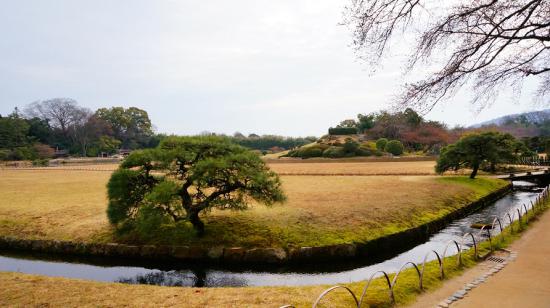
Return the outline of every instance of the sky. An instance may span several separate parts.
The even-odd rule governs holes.
[[[392,97],[398,94],[402,83],[412,78],[401,73],[408,45],[404,42],[382,61],[376,72],[353,52],[351,30],[342,24],[342,12],[349,0],[281,0],[187,1],[103,0],[87,1],[65,0],[4,0],[0,13],[0,114],[8,114],[16,107],[21,108],[34,101],[58,97],[69,97],[77,100],[80,105],[93,109],[112,106],[137,107],[147,110],[157,132],[172,134],[195,134],[206,131],[230,134],[235,132],[292,136],[323,135],[329,126],[335,126],[341,120],[388,108]],[[470,97],[467,89],[425,115],[429,119],[442,121],[451,126],[473,124],[507,114],[542,109],[530,103],[529,82],[518,103],[509,99],[506,93],[490,107],[478,112],[469,102]]]

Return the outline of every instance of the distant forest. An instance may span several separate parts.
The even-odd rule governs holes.
[[[10,114],[6,116],[0,115],[0,160],[43,160],[62,155],[68,155],[82,157],[110,156],[118,153],[120,149],[131,150],[156,147],[166,134],[155,133],[147,111],[134,107],[125,108],[121,107],[101,108],[94,111],[79,105],[75,100],[68,98],[57,98],[34,102],[21,110],[17,108]],[[264,152],[281,151],[294,148],[315,141],[315,137],[298,138],[269,135],[261,136],[254,134],[246,136],[236,132],[233,136],[225,136],[243,146]]]
[[[0,115],[0,160],[42,160],[64,155],[83,157],[111,156],[122,150],[130,150],[156,147],[162,139],[168,135],[155,132],[147,111],[134,107],[125,108],[121,107],[101,108],[94,111],[79,105],[75,100],[67,98],[56,98],[32,103],[20,110],[16,108],[12,113],[6,116]],[[533,151],[539,153],[550,153],[550,112],[529,113],[510,116],[469,128],[460,127],[448,128],[444,123],[426,120],[412,109],[407,109],[401,112],[392,113],[384,111],[367,114],[359,114],[356,119],[347,119],[328,129],[328,136],[341,135],[360,135],[362,140],[377,140],[382,138],[401,142],[405,151],[437,155],[443,146],[457,141],[460,137],[469,132],[498,131],[512,134],[521,140]],[[287,137],[271,135],[244,134],[237,132],[230,136],[219,134],[238,144],[265,154],[291,150],[320,141],[317,137]],[[202,135],[217,135],[210,132],[203,132]]]

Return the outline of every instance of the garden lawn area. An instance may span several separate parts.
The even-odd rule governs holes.
[[[301,163],[291,162],[268,162],[271,169],[280,174],[313,174],[360,175],[435,175],[435,161],[409,161],[403,162],[399,161],[389,162],[340,162],[340,160],[334,160],[327,162],[308,162]]]
[[[242,212],[214,210],[203,217],[206,224],[206,235],[198,240],[188,223],[162,225],[161,229],[140,238],[133,236],[115,237],[107,221],[106,212],[107,203],[105,187],[111,173],[106,171],[50,170],[3,170],[0,174],[0,235],[32,239],[50,239],[101,242],[124,242],[204,246],[267,247],[314,246],[367,241],[385,235],[416,226],[444,215],[506,185],[505,181],[487,178],[471,180],[463,177],[411,176],[282,176],[283,188],[288,197],[288,202],[270,207],[252,204],[249,210]]]

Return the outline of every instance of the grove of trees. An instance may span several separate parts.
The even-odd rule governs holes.
[[[457,139],[458,132],[447,128],[445,124],[435,121],[427,121],[412,109],[408,108],[401,112],[392,113],[385,111],[364,115],[359,113],[357,120],[349,119],[342,121],[338,126],[329,129],[329,135],[346,135],[359,133],[363,134],[369,139],[376,140],[382,138],[392,139],[401,141],[405,148],[412,151],[421,151],[434,154],[438,153],[441,147]],[[382,146],[379,150],[385,150]]]
[[[133,107],[126,109],[122,107],[102,108],[94,112],[87,108],[80,106],[77,101],[69,98],[55,98],[32,103],[25,107],[23,113],[16,109],[13,113],[5,117],[0,116],[0,160],[24,160],[47,159],[53,157],[55,150],[63,150],[73,155],[82,156],[97,156],[101,153],[114,154],[119,148],[136,149],[156,146],[163,136],[153,134],[151,122],[146,111]]]
[[[277,148],[280,150],[287,150],[305,145],[316,141],[318,138],[313,136],[307,137],[286,137],[274,135],[264,135],[260,136],[255,134],[251,134],[247,136],[245,136],[237,131],[233,136],[229,137],[232,141],[240,145],[251,149],[263,151],[270,151]]]

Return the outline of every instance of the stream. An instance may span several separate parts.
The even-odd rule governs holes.
[[[220,268],[210,265],[191,265],[172,263],[139,262],[134,260],[82,257],[71,257],[0,251],[0,271],[8,271],[59,277],[74,278],[98,281],[169,286],[219,287],[268,286],[293,286],[319,284],[333,284],[353,282],[364,280],[377,271],[396,272],[407,261],[421,263],[428,252],[434,250],[441,254],[449,241],[453,239],[459,242],[463,234],[469,232],[477,235],[480,230],[471,228],[470,224],[481,222],[490,224],[495,216],[502,217],[507,213],[512,214],[518,206],[534,201],[538,193],[536,185],[528,182],[518,181],[513,183],[515,189],[487,207],[451,223],[445,228],[434,234],[425,242],[403,252],[393,254],[379,260],[355,261],[333,262],[313,265],[283,266],[272,268]],[[452,245],[446,255],[452,255],[458,253]],[[428,260],[436,259],[435,254],[429,254]],[[502,220],[503,227],[508,226],[508,221]],[[498,235],[498,227],[491,232]],[[466,245],[471,245],[471,242],[466,241]]]

